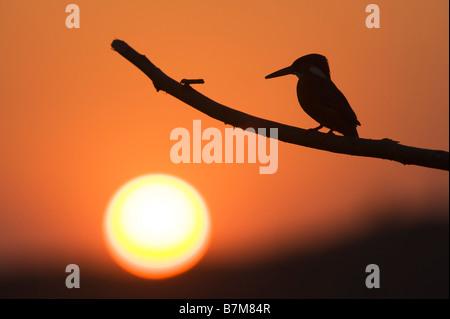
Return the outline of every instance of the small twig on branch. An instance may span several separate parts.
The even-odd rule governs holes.
[[[203,84],[205,83],[203,79],[182,79],[180,82],[180,83],[185,85],[196,84]]]
[[[169,77],[148,60],[146,56],[140,54],[123,41],[119,40],[114,40],[111,45],[113,49],[137,67],[153,81],[154,86],[157,91],[162,90],[211,117],[230,125],[244,129],[251,128],[266,128],[266,132],[271,128],[278,128],[278,139],[285,142],[303,146],[332,152],[358,156],[371,157],[391,160],[406,164],[416,165],[449,171],[449,153],[445,151],[424,149],[402,145],[390,139],[375,140],[340,136],[313,131],[303,129],[256,117],[218,103],[200,93],[191,87],[189,81],[184,85]]]

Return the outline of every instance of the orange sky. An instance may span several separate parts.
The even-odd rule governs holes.
[[[411,146],[449,150],[449,82],[448,1],[375,1],[381,9],[381,29],[365,28],[365,3],[361,1],[234,1],[65,1],[0,1],[0,33],[2,57],[0,61],[0,188],[0,268],[60,255],[72,258],[93,258],[101,264],[113,263],[106,252],[102,231],[102,222],[107,204],[114,192],[126,182],[140,175],[155,173],[171,174],[187,181],[203,195],[210,209],[212,224],[211,245],[205,259],[210,262],[242,262],[321,242],[334,236],[349,235],[381,218],[378,212],[387,207],[398,207],[400,221],[429,217],[415,215],[413,208],[449,204],[448,173],[427,168],[407,166],[383,160],[346,156],[280,143],[278,172],[273,175],[258,175],[259,164],[173,164],[170,160],[170,132],[177,127],[192,129],[192,119],[201,119],[203,128],[214,126],[224,131],[225,126],[162,92],[157,93],[146,76],[109,47],[114,38],[123,39],[174,79],[203,78],[207,83],[195,88],[216,101],[254,115],[305,128],[317,125],[299,107],[296,96],[296,78],[292,76],[266,81],[264,76],[290,64],[300,56],[315,52],[328,56],[333,81],[345,94],[361,122],[360,136],[367,138],[391,138]],[[69,2],[79,4],[81,12],[81,29],[67,29],[65,7]]]

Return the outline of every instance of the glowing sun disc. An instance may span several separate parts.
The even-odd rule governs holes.
[[[130,272],[141,277],[158,279],[173,276],[189,269],[199,261],[205,252],[209,236],[210,224],[206,204],[198,192],[191,186],[182,180],[168,175],[155,174],[139,177],[129,182],[119,189],[110,202],[105,216],[104,225],[105,236],[110,252],[117,263]]]

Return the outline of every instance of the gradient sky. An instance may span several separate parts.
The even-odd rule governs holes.
[[[365,1],[221,1],[8,1],[0,0],[0,150],[0,270],[32,263],[49,263],[57,256],[66,256],[75,262],[84,258],[105,267],[113,263],[106,250],[102,229],[102,221],[109,200],[122,185],[138,176],[154,173],[170,174],[186,180],[202,194],[209,206],[212,222],[211,244],[204,260],[211,263],[241,263],[264,260],[275,255],[357,234],[384,218],[393,218],[403,222],[432,217],[418,207],[449,206],[448,172],[396,163],[378,159],[351,157],[279,142],[279,171],[273,175],[258,175],[259,164],[174,164],[170,161],[170,132],[177,127],[192,129],[192,120],[201,118],[203,127],[228,127],[162,92],[157,93],[149,79],[110,47],[111,41],[117,38],[125,41],[176,80],[184,78],[204,78],[206,83],[195,88],[218,102],[254,115],[305,128],[315,127],[316,123],[304,113],[297,102],[295,76],[266,80],[264,76],[290,64],[301,55],[320,52],[328,57],[333,80],[346,96],[362,124],[358,133],[365,138],[390,138],[410,146],[449,150],[449,4],[447,0],[375,1],[381,9],[381,29],[366,29]],[[77,3],[81,11],[81,29],[66,29],[65,5]],[[399,208],[399,216],[379,216],[385,207]]]

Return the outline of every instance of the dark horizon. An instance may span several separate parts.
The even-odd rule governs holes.
[[[66,289],[65,284],[64,261],[55,262],[47,269],[30,269],[25,273],[20,273],[10,277],[5,272],[0,279],[0,298],[154,298],[158,299],[187,298],[266,298],[277,299],[312,298],[449,298],[449,223],[430,220],[408,225],[385,224],[369,234],[362,235],[359,239],[345,241],[308,253],[298,252],[262,263],[251,265],[227,267],[211,266],[201,262],[187,273],[163,280],[154,280],[142,279],[126,272],[117,265],[105,271],[85,264],[80,264],[81,272],[81,287],[77,289]],[[368,289],[365,285],[365,265],[375,263],[381,268],[381,287],[377,289]]]

